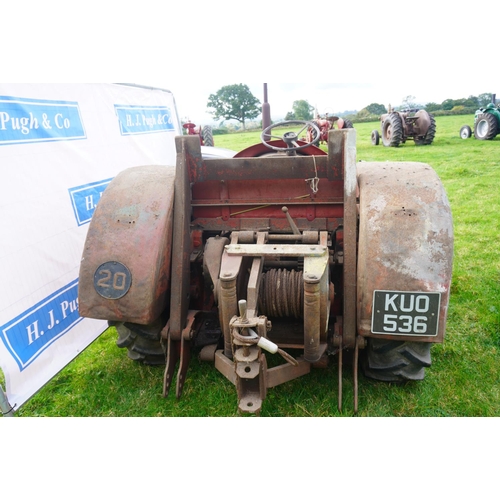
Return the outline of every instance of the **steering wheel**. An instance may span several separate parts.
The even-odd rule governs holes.
[[[293,152],[301,150],[313,145],[320,136],[320,131],[316,124],[310,121],[292,120],[273,124],[262,131],[261,138],[262,143],[269,148],[281,152]],[[278,127],[288,126],[289,125],[304,125],[298,132],[288,131],[282,136],[274,136],[270,134],[271,130]],[[312,128],[314,132],[313,136],[313,140],[300,146],[297,142],[301,133],[308,128]],[[278,147],[271,144],[264,138],[267,137],[282,140],[286,143],[286,147]]]

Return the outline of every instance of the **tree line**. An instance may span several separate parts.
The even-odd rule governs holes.
[[[474,114],[477,109],[484,107],[492,101],[493,93],[483,93],[478,96],[471,95],[467,98],[455,99],[447,99],[440,103],[430,102],[423,104],[416,103],[414,96],[407,96],[402,100],[402,104],[392,108],[396,111],[401,111],[409,109],[424,109],[435,116],[453,115],[470,114]],[[384,105],[376,103],[372,103],[356,113],[348,114],[345,117],[350,119],[355,122],[367,122],[379,120],[380,115],[387,113],[388,109]]]
[[[243,84],[235,84],[222,87],[219,91],[209,96],[207,107],[216,120],[235,120],[241,123],[245,131],[247,121],[258,117],[261,112],[261,103],[251,92],[248,86]],[[457,99],[447,99],[440,103],[431,102],[424,104],[417,104],[414,96],[407,96],[402,100],[402,104],[392,109],[396,110],[415,109],[424,109],[436,116],[452,114],[472,114],[479,108],[485,106],[492,101],[492,93],[483,93],[478,96],[471,95],[467,98]],[[377,103],[371,103],[360,111],[339,113],[339,115],[354,122],[361,122],[376,121],[388,111],[385,105]],[[292,106],[292,110],[285,115],[285,120],[311,120],[315,118],[316,109],[306,100],[295,100]]]

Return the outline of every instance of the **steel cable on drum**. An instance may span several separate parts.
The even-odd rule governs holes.
[[[299,271],[282,269],[272,269],[267,272],[262,274],[259,295],[259,313],[269,317],[286,317],[303,318],[303,302],[304,298],[303,283],[303,272]]]

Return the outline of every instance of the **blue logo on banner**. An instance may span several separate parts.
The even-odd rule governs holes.
[[[78,314],[78,280],[75,280],[48,297],[2,327],[0,329],[1,338],[16,361],[21,371],[31,364],[41,353],[83,319]]]
[[[69,189],[69,192],[71,199],[76,219],[79,226],[89,223],[102,194],[112,179],[105,180],[85,185]]]
[[[143,106],[115,105],[115,110],[119,120],[120,130],[122,135],[129,135],[161,132],[174,130],[174,125],[172,121],[170,108],[163,106]]]
[[[86,135],[80,114],[78,103],[74,102],[41,100],[0,96],[0,145],[6,145],[39,142],[85,139]]]

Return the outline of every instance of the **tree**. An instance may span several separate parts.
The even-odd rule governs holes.
[[[402,104],[401,108],[404,109],[412,109],[416,107],[415,100],[415,96],[409,95],[402,100]]]
[[[492,102],[492,94],[490,93],[483,93],[478,96],[478,102],[479,106],[477,107],[486,107],[487,105],[488,104]]]
[[[425,105],[425,110],[428,112],[433,112],[441,109],[441,105],[433,102],[430,102]]]
[[[385,106],[381,104],[373,103],[365,107],[365,109],[370,113],[368,114],[377,115],[381,115],[387,113],[387,110]]]
[[[479,106],[479,101],[477,97],[472,95],[471,95],[465,100],[464,101],[464,105],[465,107],[474,108],[478,108]]]
[[[235,84],[222,87],[216,93],[209,96],[207,107],[213,109],[213,111],[209,111],[214,117],[217,120],[221,118],[228,120],[234,119],[242,123],[243,129],[245,129],[245,120],[255,118],[261,113],[260,102],[251,92],[248,86],[243,84]]]
[[[449,111],[453,108],[455,104],[454,100],[450,99],[446,99],[446,100],[442,102],[441,107],[444,110]]]
[[[307,100],[298,100],[293,102],[292,109],[294,111],[287,113],[285,120],[302,120],[307,121],[313,119],[313,115],[314,107],[309,104]]]

